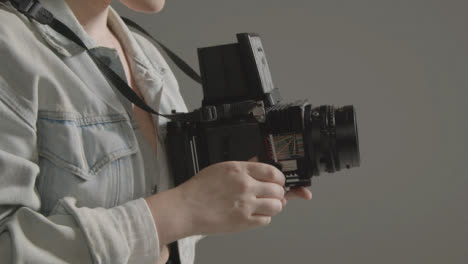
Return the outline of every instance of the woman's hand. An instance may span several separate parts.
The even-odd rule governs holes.
[[[282,200],[285,194],[283,187],[285,178],[281,171],[270,165],[262,163],[250,162],[229,161],[212,165],[204,169],[179,187],[185,202],[192,212],[192,218],[198,234],[214,234],[235,232],[258,226],[268,225],[271,221],[271,217],[281,212],[282,208]]]
[[[217,234],[241,231],[249,228],[269,225],[272,217],[280,213],[287,200],[296,198],[311,199],[312,195],[310,191],[303,187],[293,188],[285,194],[284,188],[285,178],[282,172],[273,166],[263,163],[256,162],[255,158],[248,161],[230,161],[214,164],[205,168],[189,180],[175,188],[149,197],[146,200],[153,215],[156,224],[161,245],[165,245],[182,238],[198,234]]]

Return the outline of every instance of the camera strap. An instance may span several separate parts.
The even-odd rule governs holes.
[[[146,104],[124,80],[108,66],[97,56],[93,54],[83,42],[73,31],[60,21],[56,19],[51,12],[44,8],[38,0],[0,0],[0,2],[10,2],[19,12],[32,19],[42,24],[47,25],[59,33],[71,40],[84,49],[93,60],[101,71],[120,93],[135,105],[147,112],[167,118],[173,121],[211,121],[217,119],[217,114],[216,107],[212,106],[206,106],[189,113],[177,113],[174,111],[170,114],[161,114]],[[130,19],[122,17],[123,20],[127,25],[136,29],[147,36],[162,48],[173,62],[186,74],[196,82],[201,84],[201,77],[184,61],[178,56],[159,41],[153,37],[144,29]]]

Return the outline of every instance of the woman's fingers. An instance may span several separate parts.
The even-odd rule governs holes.
[[[284,207],[287,203],[287,199],[286,198],[282,198],[281,201],[281,202],[283,206]]]
[[[291,200],[299,198],[306,200],[312,200],[312,192],[308,189],[304,187],[297,187],[291,188],[288,192],[284,193],[284,198],[281,198],[279,194],[282,193],[275,187],[268,187],[262,186],[258,191],[256,196],[259,198],[279,198],[283,206],[287,204],[287,200]],[[268,182],[273,183],[280,184],[285,182],[279,180],[278,173],[276,170],[267,166],[262,168],[254,167],[253,169],[260,170],[258,169],[264,170],[263,177],[261,178],[257,178],[258,181]],[[254,156],[248,161],[252,162],[258,162],[258,157]]]
[[[272,198],[259,198],[261,199],[256,199],[255,204],[255,209],[253,213],[252,212],[252,216],[272,216],[276,215],[281,212],[283,207],[282,204],[281,200]]]
[[[255,194],[257,198],[273,198],[280,199],[284,198],[285,194],[284,188],[278,184],[268,182],[264,182],[256,181],[255,186]]]
[[[285,177],[283,173],[275,167],[271,165],[265,163],[255,162],[249,162],[247,167],[248,173],[250,176],[258,181],[275,183],[281,186],[284,186],[285,182]]]
[[[282,186],[284,186],[285,182],[285,178],[284,174],[280,170],[273,166],[269,164],[259,162],[258,156],[254,156],[247,161],[250,162],[250,166],[248,166],[250,173],[253,178],[259,181],[276,183]]]
[[[287,193],[286,191],[285,198],[288,200],[292,200],[298,198],[306,200],[311,200],[312,198],[312,192],[308,189],[304,187],[293,187],[295,188],[291,188]]]
[[[271,222],[271,216],[258,215],[255,215],[251,216],[251,222],[254,223],[255,226],[266,226],[270,224]]]

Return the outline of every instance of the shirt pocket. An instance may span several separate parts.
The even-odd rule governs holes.
[[[76,197],[80,206],[95,207],[111,207],[120,203],[123,197],[132,197],[131,179],[132,155],[137,152],[136,139],[130,122],[127,116],[118,114],[105,116],[84,117],[67,113],[43,112],[39,114],[38,125],[38,144],[40,172],[36,184],[42,203],[41,209],[46,214],[51,211],[59,199],[69,196]]]

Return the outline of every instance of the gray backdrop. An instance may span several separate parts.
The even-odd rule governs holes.
[[[313,179],[313,201],[291,201],[282,213],[275,218],[269,227],[232,235],[208,237],[199,244],[196,263],[210,264],[275,263],[468,263],[468,179],[467,175],[468,151],[466,108],[468,81],[468,2],[464,0],[354,0],[288,0],[247,0],[225,1],[218,0],[168,1],[162,13],[150,16],[132,13],[118,4],[114,5],[121,13],[134,18],[198,69],[196,47],[234,42],[236,32],[256,32],[261,34],[273,77],[285,100],[308,98],[314,104],[356,105],[362,161],[361,167]],[[190,109],[200,106],[201,88],[174,68],[179,78],[182,92]]]

